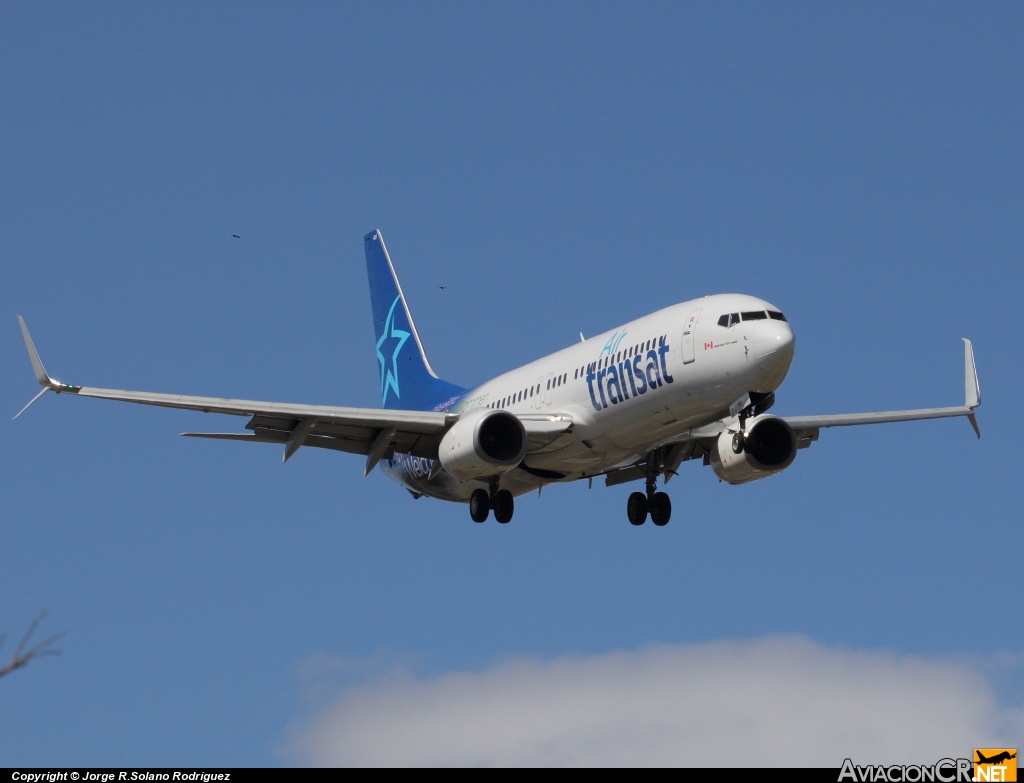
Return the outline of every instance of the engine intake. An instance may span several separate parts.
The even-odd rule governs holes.
[[[464,414],[448,431],[441,440],[439,448],[439,460],[446,471],[457,478],[464,480],[486,478],[505,472],[517,466],[522,460],[526,451],[527,441],[525,428],[516,416],[504,410],[478,409]]]
[[[737,452],[734,443],[734,433],[724,431],[716,442],[711,455],[711,464],[717,476],[730,484],[741,484],[768,477],[780,472],[791,465],[796,455],[797,443],[794,431],[784,420],[774,416],[763,415],[750,420],[746,429],[746,437],[741,451]]]

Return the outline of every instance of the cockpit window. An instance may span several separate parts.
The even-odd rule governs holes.
[[[787,320],[781,312],[769,310],[768,314],[771,319],[785,322]]]
[[[768,317],[765,311],[750,311],[746,312],[742,312],[741,315],[743,321],[761,320],[769,318]]]
[[[730,327],[740,322],[740,317],[738,313],[722,315],[718,320],[718,325],[724,327]]]

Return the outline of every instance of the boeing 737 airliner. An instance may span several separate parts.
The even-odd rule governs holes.
[[[790,466],[798,451],[817,440],[821,428],[966,415],[980,438],[975,412],[981,398],[971,343],[965,338],[965,400],[963,406],[856,414],[780,417],[768,414],[794,357],[794,334],[781,309],[756,297],[738,294],[714,295],[671,306],[569,347],[467,390],[439,379],[430,366],[380,231],[364,236],[380,377],[380,408],[372,409],[264,402],[104,389],[62,383],[47,375],[22,317],[18,317],[36,378],[43,388],[18,415],[47,391],[160,406],[250,417],[245,432],[189,433],[185,436],[283,445],[285,462],[303,445],[366,455],[365,475],[378,465],[413,494],[469,504],[471,519],[483,523],[491,511],[500,524],[512,520],[515,497],[552,483],[604,477],[606,485],[643,480],[647,491],[630,494],[626,513],[631,524],[666,525],[672,512],[669,496],[656,488],[659,475],[666,484],[685,460],[703,460],[723,482],[741,484],[774,475]]]

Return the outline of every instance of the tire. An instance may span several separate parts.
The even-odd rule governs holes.
[[[669,496],[663,492],[658,492],[653,495],[650,504],[650,514],[653,523],[658,526],[664,526],[669,522],[671,515],[671,501]]]
[[[732,443],[732,448],[734,453],[739,454],[743,452],[745,445],[743,435],[742,433],[737,433],[733,436]]]
[[[635,526],[643,525],[646,520],[648,511],[648,505],[646,496],[640,492],[634,492],[629,497],[627,501],[627,516],[631,524]]]
[[[511,494],[508,490],[499,490],[495,495],[492,502],[495,520],[502,524],[506,524],[512,519],[514,512],[514,500]]]
[[[474,522],[481,523],[487,520],[490,506],[488,494],[486,490],[478,488],[472,492],[469,503],[470,507],[470,515]]]

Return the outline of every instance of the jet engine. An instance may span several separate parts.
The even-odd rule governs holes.
[[[439,448],[439,460],[446,471],[457,478],[464,480],[486,478],[508,471],[521,463],[526,451],[527,441],[525,428],[516,416],[504,410],[478,409],[464,414],[447,432],[441,440]]]
[[[711,464],[715,473],[721,480],[734,485],[743,484],[779,473],[792,463],[796,455],[797,443],[794,431],[783,419],[773,416],[763,415],[749,420],[747,424],[745,437],[729,431],[723,432],[718,438],[711,452]]]

